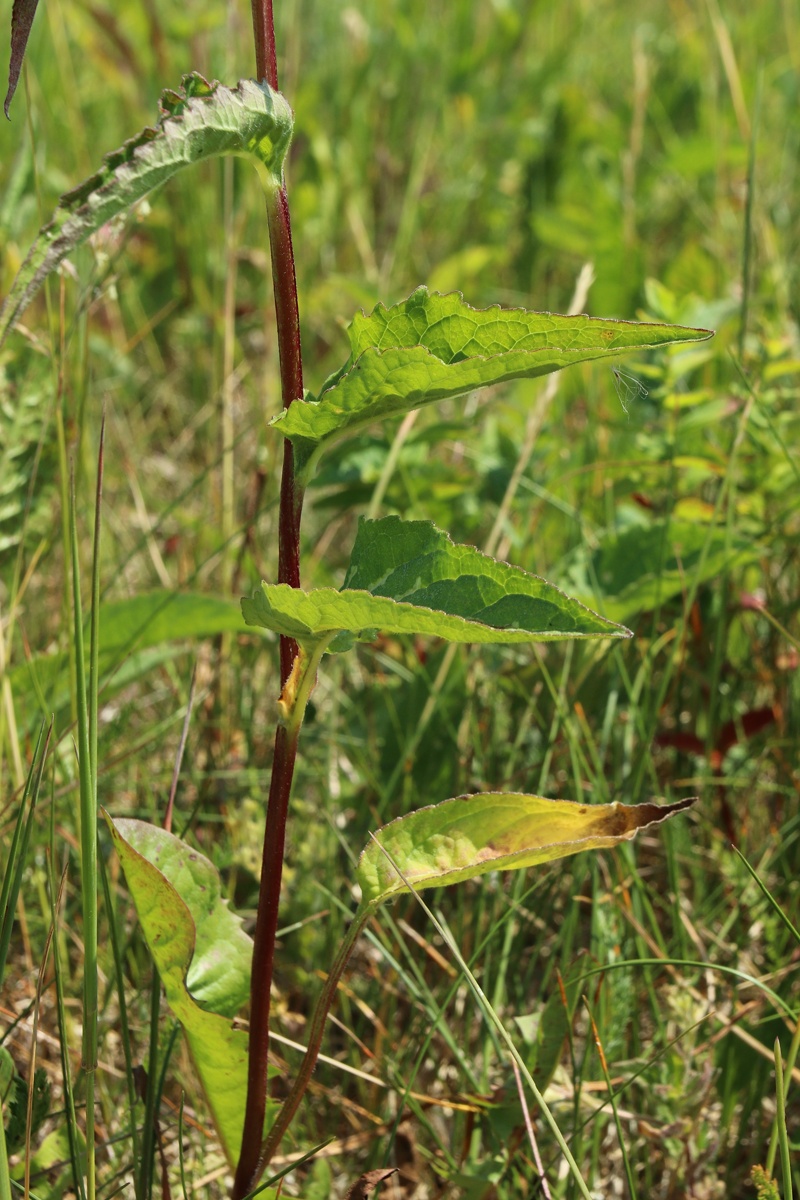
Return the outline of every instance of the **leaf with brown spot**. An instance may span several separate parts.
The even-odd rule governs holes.
[[[664,805],[583,804],[514,793],[481,793],[452,799],[405,815],[380,829],[358,862],[358,881],[362,890],[362,907],[372,908],[401,891],[446,886],[496,870],[519,869],[563,858],[585,850],[609,848],[634,837],[639,829],[658,823],[693,804],[695,797]]]

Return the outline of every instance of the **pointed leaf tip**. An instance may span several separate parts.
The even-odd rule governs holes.
[[[504,308],[475,309],[458,292],[442,295],[420,286],[402,303],[387,308],[380,303],[369,315],[357,313],[349,329],[351,355],[340,371],[329,378],[318,398],[298,400],[273,419],[270,425],[294,443],[298,475],[307,481],[326,446],[373,423],[437,401],[516,379],[538,377],[580,362],[615,357],[633,350],[653,349],[677,342],[704,340],[713,335],[707,330],[656,323],[643,323]]]
[[[5,116],[10,119],[9,108],[17,87],[38,0],[14,0],[11,23],[11,49],[8,88],[4,103]]]
[[[246,623],[264,627],[308,645],[333,637],[327,648],[334,653],[349,649],[355,641],[373,641],[379,630],[389,634],[423,634],[455,642],[493,644],[548,641],[596,637],[629,637],[630,631],[595,614],[547,582],[520,569],[488,557],[471,546],[453,543],[447,534],[429,522],[407,522],[394,515],[375,521],[362,518],[343,589],[317,589],[307,593],[285,584],[262,584],[261,591],[241,602]]]
[[[638,830],[660,822],[693,805],[695,797],[664,805],[653,804],[625,805],[618,803],[593,805],[513,793],[483,793],[455,798],[405,815],[380,829],[360,858],[356,876],[362,890],[362,906],[374,907],[401,891],[447,886],[497,870],[512,870],[538,865],[588,850],[610,848],[633,838]]]

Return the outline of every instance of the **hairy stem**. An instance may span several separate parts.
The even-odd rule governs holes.
[[[256,1182],[266,1109],[270,1004],[287,817],[303,704],[298,719],[277,727],[262,859],[262,872],[252,966],[248,1082],[242,1148],[234,1182],[233,1200],[241,1200]],[[267,209],[283,404],[285,408],[304,394],[297,291],[288,201],[285,185],[267,199]],[[278,582],[300,586],[299,532],[303,495],[295,480],[294,457],[290,441],[285,444],[280,497]],[[278,90],[278,84],[272,0],[251,0],[258,79]],[[282,636],[280,646],[281,685],[285,689],[299,648],[293,640]]]

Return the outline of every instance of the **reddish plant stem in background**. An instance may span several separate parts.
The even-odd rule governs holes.
[[[287,814],[300,729],[293,723],[291,730],[282,725],[277,727],[266,822],[259,901],[253,953],[247,1094],[241,1153],[234,1181],[233,1200],[240,1200],[256,1185],[264,1128],[268,1074],[270,998],[279,907]],[[267,200],[267,208],[283,404],[285,408],[303,395],[303,382],[298,301],[287,192],[283,186]],[[278,582],[300,586],[299,557],[299,530],[303,496],[296,484],[292,446],[288,439],[285,444],[280,497]],[[278,88],[272,0],[251,0],[258,79]],[[287,682],[297,650],[294,640],[280,638],[281,687]]]

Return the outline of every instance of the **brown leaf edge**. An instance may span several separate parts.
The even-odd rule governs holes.
[[[377,1188],[397,1171],[396,1167],[373,1170],[365,1173],[354,1182],[346,1194],[346,1200],[364,1200]]]
[[[14,0],[11,22],[11,47],[8,88],[4,103],[5,116],[10,119],[9,114],[10,105],[16,90],[33,21],[39,0]]]

